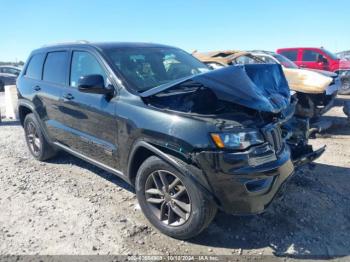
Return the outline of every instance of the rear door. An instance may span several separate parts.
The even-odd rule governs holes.
[[[67,126],[67,140],[66,145],[75,151],[109,166],[116,167],[115,151],[116,153],[116,139],[117,126],[115,116],[115,99],[108,98],[107,95],[83,93],[78,90],[78,82],[80,77],[85,75],[98,74],[104,77],[106,87],[110,83],[105,68],[97,56],[89,51],[85,50],[72,50],[71,55],[68,85],[62,95],[63,103],[62,110],[65,116],[65,126]]]
[[[58,51],[39,53],[32,56],[26,69],[24,76],[26,84],[26,87],[30,89],[29,91],[32,95],[32,101],[38,116],[43,124],[48,134],[53,141],[61,141],[64,137],[64,131],[62,127],[63,117],[60,111],[60,99],[62,92],[65,87],[66,78],[67,76],[66,71],[68,59],[68,52],[65,50]]]
[[[298,53],[299,55],[298,49],[289,49],[285,50],[280,50],[278,53],[286,57],[290,60],[294,62],[299,66],[301,65],[299,65],[301,61],[299,61],[299,57]]]

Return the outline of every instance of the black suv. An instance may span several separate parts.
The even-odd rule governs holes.
[[[293,114],[295,103],[291,97],[287,83],[279,65],[256,65],[234,66],[212,71],[189,54],[177,48],[162,45],[138,43],[69,43],[47,46],[33,51],[17,81],[19,96],[19,113],[30,152],[36,159],[42,161],[54,156],[57,150],[64,150],[120,177],[135,187],[138,200],[144,214],[155,227],[167,235],[181,239],[191,238],[207,227],[214,217],[218,208],[233,214],[252,214],[262,212],[270,203],[281,186],[294,171],[294,164],[312,160],[323,152],[310,152],[306,155],[292,158],[290,148],[298,148],[298,142],[286,143],[293,136],[287,123]]]

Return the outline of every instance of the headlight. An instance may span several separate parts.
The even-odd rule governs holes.
[[[246,131],[248,132],[229,133],[231,132],[219,133],[212,133],[211,136],[215,144],[218,148],[237,149],[245,149],[253,145],[264,143],[264,139],[262,135],[257,131]]]

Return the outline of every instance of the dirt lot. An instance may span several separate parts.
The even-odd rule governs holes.
[[[337,106],[324,117],[335,121],[335,125],[325,134],[311,142],[316,147],[327,144],[327,152],[311,167],[305,167],[297,172],[288,185],[283,199],[276,200],[269,210],[262,215],[247,217],[236,217],[219,213],[209,228],[198,237],[190,241],[178,241],[160,234],[150,226],[140,211],[131,188],[118,178],[81,160],[63,153],[48,163],[41,163],[34,160],[27,151],[21,126],[16,122],[3,122],[0,127],[0,254],[169,254],[228,254],[247,255],[270,254],[281,257],[299,257],[304,255],[345,257],[350,255],[350,125],[342,112],[342,108]],[[338,99],[339,106],[344,100]]]

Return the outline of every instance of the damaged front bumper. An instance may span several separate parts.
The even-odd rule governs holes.
[[[282,185],[294,172],[294,166],[291,160],[290,151],[288,146],[284,146],[274,161],[267,161],[261,165],[252,166],[251,163],[256,161],[255,159],[274,154],[274,150],[267,143],[260,146],[253,147],[249,150],[244,152],[210,152],[210,151],[198,153],[196,158],[201,168],[206,175],[212,191],[219,203],[219,207],[225,212],[235,214],[254,214],[263,212],[271,202]]]
[[[270,141],[258,146],[253,146],[247,150],[238,152],[220,151],[204,151],[196,154],[197,163],[206,175],[210,188],[218,203],[220,208],[227,213],[244,215],[247,214],[255,214],[263,212],[272,201],[277,193],[288,178],[293,174],[295,169],[303,165],[310,163],[322,155],[325,150],[325,146],[317,150],[313,151],[312,146],[307,144],[307,137],[303,140],[299,137],[291,137],[287,143],[281,143],[281,147],[277,147]],[[308,121],[299,119],[293,122],[294,126],[301,130],[299,135],[308,136],[302,130],[307,128]],[[295,144],[291,143],[296,138],[302,143]],[[269,127],[262,132],[269,132]]]
[[[287,137],[286,141],[290,148],[292,161],[295,167],[298,167],[312,162],[318,158],[324,153],[326,146],[324,146],[314,151],[312,146],[308,144],[308,139],[312,132],[312,128],[310,129],[309,119],[300,117],[293,117],[287,122],[283,125],[283,132],[287,133]]]
[[[339,90],[341,86],[340,78],[336,78],[326,89],[323,93],[304,93],[298,92],[297,95],[299,102],[296,108],[296,115],[302,117],[317,118],[323,115],[333,107],[335,99]]]

